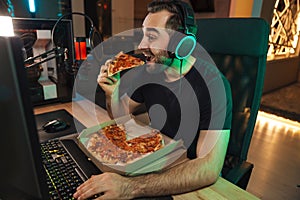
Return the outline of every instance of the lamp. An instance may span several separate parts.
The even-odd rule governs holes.
[[[14,36],[14,32],[12,18],[8,16],[0,16],[0,22],[1,26],[0,31],[0,36],[6,36],[10,37]]]

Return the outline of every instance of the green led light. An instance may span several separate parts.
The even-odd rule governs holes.
[[[185,36],[178,44],[175,50],[175,54],[178,59],[184,59],[191,55],[196,45],[196,40],[194,36],[192,36],[188,35],[190,36]]]

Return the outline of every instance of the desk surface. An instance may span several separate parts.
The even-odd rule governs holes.
[[[79,100],[68,103],[49,105],[36,107],[34,110],[34,113],[37,114],[53,111],[60,109],[65,109],[81,122],[81,123],[87,127],[93,126],[108,120],[110,119],[107,114],[105,110],[91,102],[87,100]],[[216,183],[208,187],[192,192],[180,195],[173,196],[175,200],[227,200],[225,199],[232,200],[237,199],[250,200],[254,200],[258,199],[258,198],[244,190],[238,187],[224,179],[220,177]]]

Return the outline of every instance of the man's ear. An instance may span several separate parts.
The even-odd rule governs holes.
[[[184,59],[191,55],[194,50],[196,46],[196,41],[195,36],[191,35],[186,35],[182,33],[175,31],[172,32],[174,33],[170,33],[170,40],[168,46],[168,52],[170,52],[169,55],[171,58]]]

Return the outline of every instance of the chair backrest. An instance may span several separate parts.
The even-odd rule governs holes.
[[[197,19],[198,28],[197,41],[210,55],[221,72],[226,76],[230,83],[232,91],[233,107],[233,114],[231,135],[227,152],[225,163],[231,162],[231,164],[247,160],[247,155],[259,108],[263,88],[268,44],[269,26],[267,22],[260,18],[216,18],[212,19]]]

